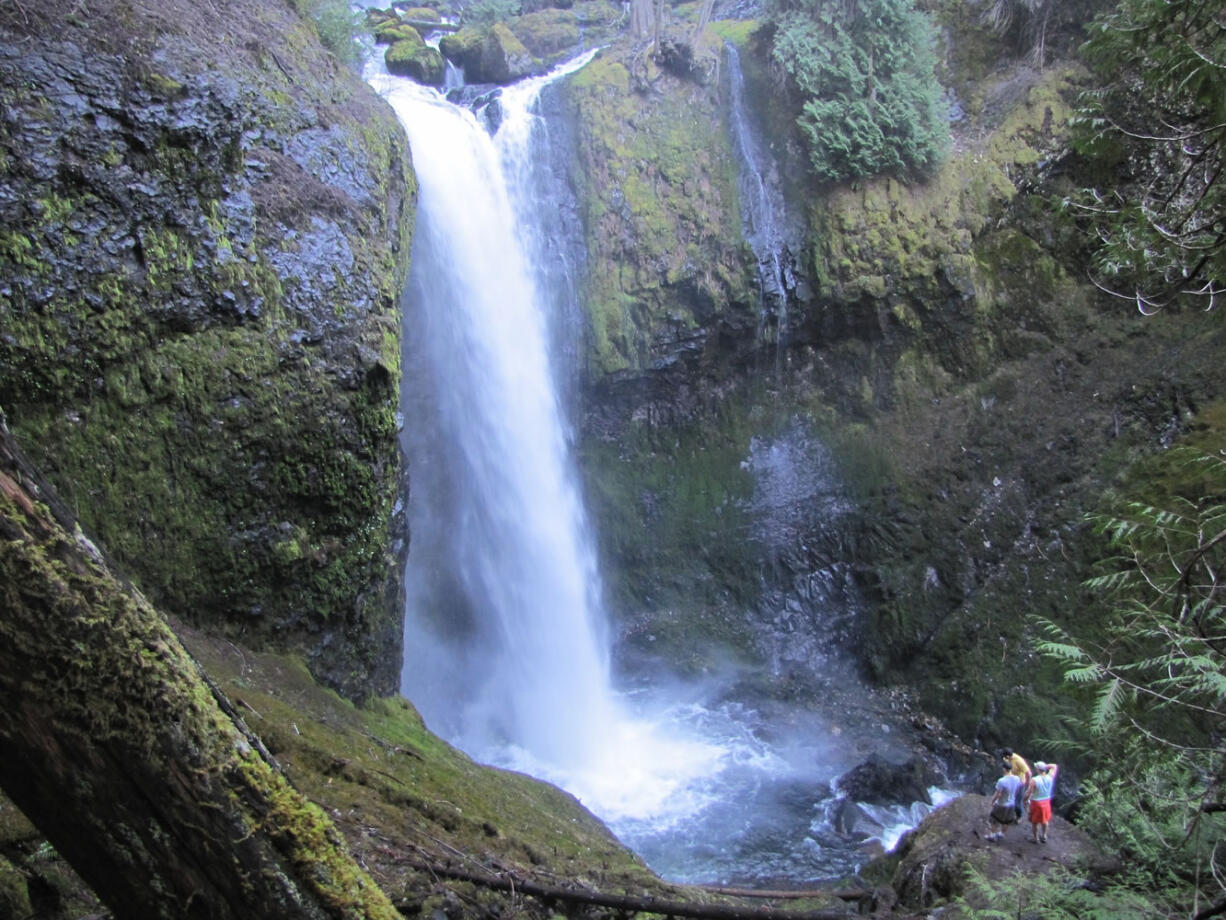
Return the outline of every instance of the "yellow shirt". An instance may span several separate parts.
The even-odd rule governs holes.
[[[1011,758],[1011,773],[1017,776],[1024,782],[1028,780],[1032,773],[1031,768],[1023,758],[1015,752]]]

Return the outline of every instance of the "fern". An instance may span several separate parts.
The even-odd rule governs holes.
[[[1102,631],[1092,643],[1047,620],[1035,620],[1044,638],[1035,644],[1041,653],[1059,664],[1069,685],[1090,692],[1087,719],[1100,765],[1083,787],[1080,811],[1087,826],[1115,844],[1129,861],[1136,883],[1159,893],[1165,912],[1188,916],[1187,906],[1203,898],[1214,904],[1226,898],[1226,850],[1215,845],[1226,836],[1226,816],[1218,808],[1226,793],[1226,655],[1226,623],[1223,608],[1226,586],[1226,456],[1175,449],[1155,462],[1156,474],[1146,481],[1176,482],[1175,494],[1162,497],[1137,496],[1089,519],[1096,531],[1104,536],[1114,554],[1085,585],[1113,608]]]
[[[1120,710],[1121,704],[1126,695],[1122,681],[1117,678],[1108,681],[1101,687],[1093,712],[1091,727],[1096,732],[1102,732],[1110,728]]]

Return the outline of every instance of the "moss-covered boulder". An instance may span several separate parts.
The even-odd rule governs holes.
[[[96,537],[157,603],[197,622],[303,651],[321,679],[355,697],[397,686],[402,612],[400,570],[407,543],[397,431],[400,310],[415,192],[403,133],[390,108],[320,46],[314,27],[286,5],[238,0],[222,29],[208,6],[185,3],[138,9],[102,0],[85,8],[54,2],[0,21],[0,277],[0,401],[14,433]]]
[[[475,27],[466,27],[453,34],[443,36],[439,42],[439,49],[446,58],[465,71],[466,81],[471,82],[483,82],[472,76],[480,71],[482,50],[486,31]]]
[[[442,37],[439,47],[445,57],[464,70],[466,82],[474,84],[489,83],[506,84],[526,76],[542,72],[545,65],[534,56],[505,24],[497,23],[489,27],[467,27],[454,34]]]
[[[399,20],[390,20],[380,24],[375,28],[373,33],[377,43],[390,45],[400,42],[411,42],[415,44],[424,44],[418,31],[415,27]]]
[[[547,58],[576,47],[581,39],[577,16],[570,10],[547,9],[514,18],[509,24],[513,33],[531,54],[539,58]]]
[[[411,37],[396,40],[385,53],[385,61],[388,72],[409,77],[422,84],[440,87],[444,82],[446,63],[438,50],[425,44],[418,33],[414,30]]]
[[[482,43],[481,64],[474,82],[508,83],[543,70],[543,66],[504,23],[495,23],[487,32]],[[475,79],[468,75],[470,80]]]
[[[442,23],[442,17],[438,10],[427,7],[409,7],[398,7],[399,15],[406,20],[416,22],[427,22]]]

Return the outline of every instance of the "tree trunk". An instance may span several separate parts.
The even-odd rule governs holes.
[[[321,810],[298,795],[247,729],[223,710],[223,702],[158,613],[136,590],[122,581],[16,449],[0,413],[0,751],[0,785],[119,917],[154,918],[397,918],[390,901],[352,859],[340,835]]]

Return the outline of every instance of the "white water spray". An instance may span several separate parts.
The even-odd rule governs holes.
[[[528,130],[500,131],[496,146],[471,113],[412,83],[387,78],[382,88],[408,130],[420,192],[413,262],[418,311],[414,320],[419,346],[409,355],[433,381],[431,400],[439,440],[422,459],[436,466],[429,478],[444,479],[451,504],[414,541],[444,541],[449,562],[448,589],[461,595],[450,599],[430,580],[438,573],[409,571],[420,603],[456,603],[455,609],[428,611],[446,641],[448,628],[436,620],[462,614],[498,631],[477,639],[484,652],[477,667],[422,659],[440,654],[411,643],[404,683],[412,698],[450,705],[447,696],[464,700],[458,728],[465,747],[482,751],[514,744],[550,762],[574,767],[595,757],[591,726],[610,724],[612,701],[598,602],[599,581],[569,460],[549,363],[546,327],[531,265],[527,264],[504,175],[503,159],[522,144]],[[503,94],[504,119],[509,128],[525,120],[536,85]]]
[[[750,123],[743,73],[735,44],[725,43],[731,102],[730,122],[734,141],[741,158],[740,187],[744,235],[757,257],[761,305],[761,322],[766,323],[768,309],[773,313],[777,365],[782,352],[788,320],[787,312],[788,292],[797,285],[786,258],[785,206],[775,178],[773,161]]]

